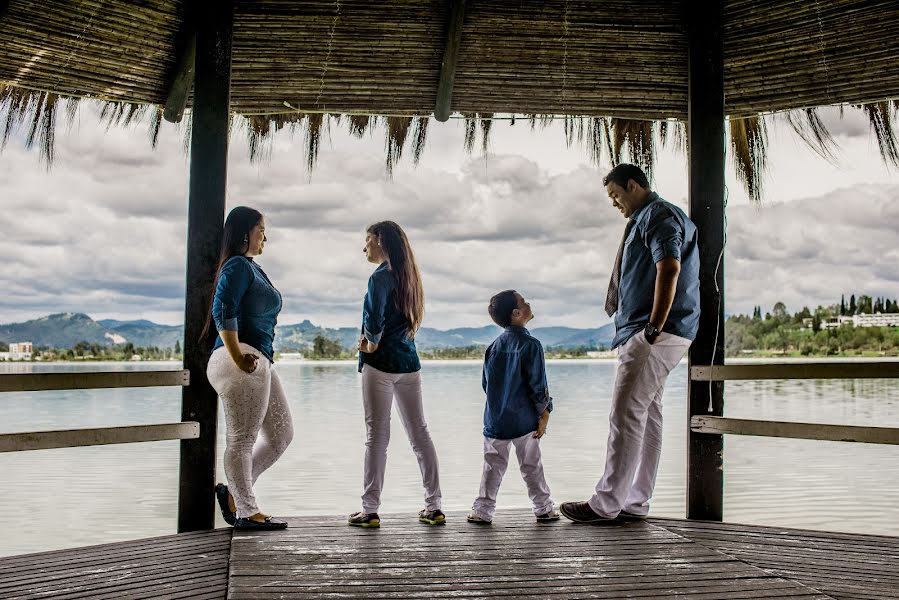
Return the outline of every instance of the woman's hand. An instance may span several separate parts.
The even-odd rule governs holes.
[[[358,348],[360,352],[367,353],[373,353],[377,350],[378,344],[371,343],[364,335],[360,337],[359,344]]]
[[[235,361],[240,369],[247,373],[253,373],[256,369],[258,365],[258,356],[251,353],[241,354],[239,361]]]

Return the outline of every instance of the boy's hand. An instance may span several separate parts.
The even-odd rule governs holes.
[[[545,433],[547,426],[550,414],[549,410],[547,408],[541,415],[538,421],[537,428],[533,435],[536,439],[542,438]]]

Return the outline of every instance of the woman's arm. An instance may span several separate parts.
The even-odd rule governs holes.
[[[214,322],[225,347],[235,364],[244,371],[250,373],[256,369],[258,356],[250,353],[246,354],[242,353],[239,345],[238,326],[238,308],[253,278],[252,269],[245,259],[234,257],[225,263],[222,267],[213,301],[212,314]]]

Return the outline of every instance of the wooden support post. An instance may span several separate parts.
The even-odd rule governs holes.
[[[197,21],[196,75],[192,119],[187,251],[187,277],[185,310],[184,367],[190,371],[190,385],[183,390],[182,420],[200,422],[200,439],[181,441],[178,532],[208,529],[214,526],[214,487],[216,452],[217,396],[205,376],[212,341],[200,337],[206,320],[221,240],[224,217],[230,116],[230,85],[234,0],[219,0],[204,4]]]
[[[685,6],[689,40],[688,75],[688,125],[689,199],[690,215],[699,230],[701,315],[698,334],[689,351],[689,365],[724,364],[724,219],[725,163],[723,56],[722,42],[723,10],[721,0],[689,0]],[[723,520],[723,436],[719,434],[698,433],[688,430],[687,519]],[[690,380],[687,427],[694,415],[723,415],[723,381],[699,382]]]
[[[164,119],[173,123],[181,122],[194,81],[196,49],[196,32],[190,24],[191,29],[188,34],[168,90],[163,115]]]
[[[438,87],[436,104],[434,114],[436,119],[441,122],[446,122],[451,114],[451,107],[454,79],[461,43],[465,6],[465,0],[449,0],[447,16],[447,33]]]

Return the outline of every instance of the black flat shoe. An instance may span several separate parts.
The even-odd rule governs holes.
[[[609,518],[598,514],[593,511],[588,502],[565,502],[560,507],[560,511],[563,516],[572,521],[582,523],[607,524],[621,524],[616,518]]]
[[[236,513],[230,510],[228,500],[229,494],[228,487],[225,485],[220,483],[215,486],[215,493],[223,518],[227,524],[234,526],[237,518]]]
[[[260,522],[249,518],[239,518],[235,520],[234,528],[240,530],[271,530],[284,529],[288,527],[288,522],[268,516],[265,520]]]

